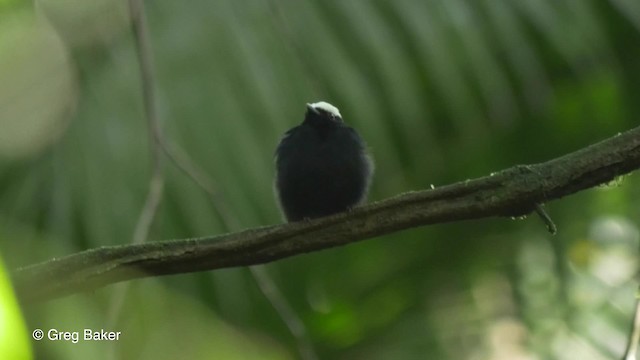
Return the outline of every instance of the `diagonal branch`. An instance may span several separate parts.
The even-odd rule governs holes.
[[[525,166],[516,166],[485,177],[465,181],[434,189],[407,193],[354,209],[353,211],[310,221],[249,229],[239,232],[209,237],[97,248],[18,269],[14,274],[14,283],[22,301],[42,301],[135,278],[192,272],[265,263],[295,255],[334,247],[422,225],[499,216],[518,216],[531,212],[540,204],[608,182],[616,177],[630,172],[640,167],[640,127],[601,142],[544,163]]]

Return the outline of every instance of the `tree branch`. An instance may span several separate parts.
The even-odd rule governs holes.
[[[540,204],[610,181],[616,177],[630,172],[640,167],[640,127],[556,159],[540,164],[513,167],[491,175],[429,190],[405,193],[388,199],[357,208],[349,212],[309,221],[256,228],[219,236],[97,248],[18,269],[14,274],[14,281],[18,294],[23,301],[42,301],[100,287],[117,282],[143,277],[184,273],[264,263],[295,255],[343,245],[417,226],[498,216],[520,216],[533,211]]]

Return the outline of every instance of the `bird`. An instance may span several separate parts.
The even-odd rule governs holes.
[[[277,200],[284,216],[288,222],[294,222],[312,219],[346,211],[366,201],[374,170],[374,164],[365,142],[355,129],[345,124],[338,108],[324,101],[307,104],[304,119],[301,124],[286,131],[276,148],[275,155],[276,172],[274,186]]]

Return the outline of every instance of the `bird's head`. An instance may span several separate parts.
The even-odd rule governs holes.
[[[322,124],[326,125],[331,124],[342,123],[343,121],[340,113],[338,109],[334,106],[324,101],[313,103],[307,103],[307,111],[305,117],[305,122],[309,122],[313,124]]]

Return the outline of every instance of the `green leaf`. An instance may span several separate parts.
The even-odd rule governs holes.
[[[23,320],[18,303],[15,297],[11,284],[4,267],[4,264],[0,258],[0,359],[6,359],[19,360],[32,358],[32,353],[28,338],[28,333]]]

